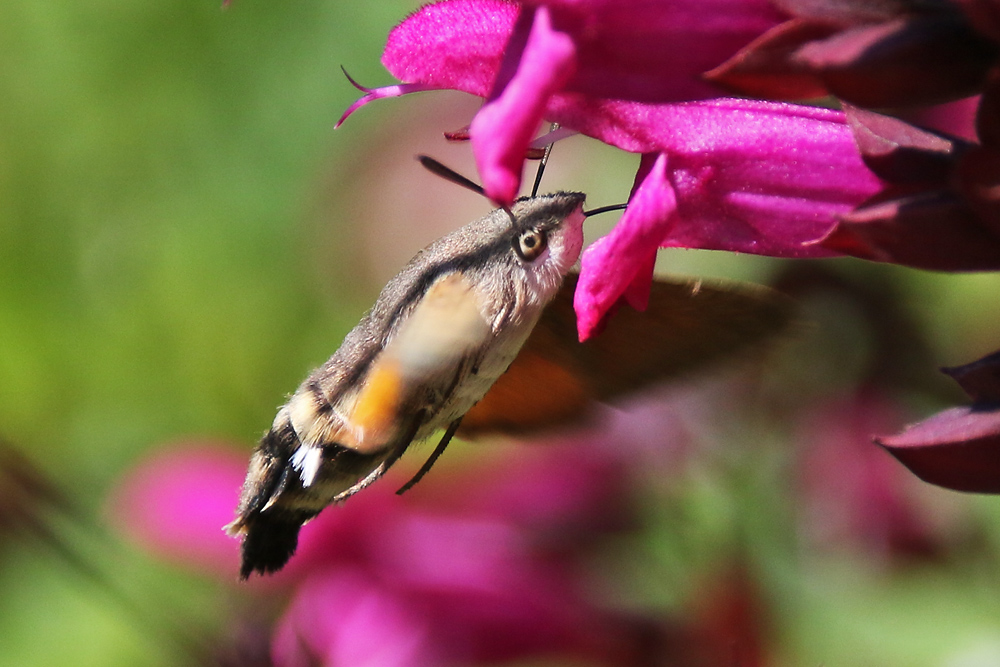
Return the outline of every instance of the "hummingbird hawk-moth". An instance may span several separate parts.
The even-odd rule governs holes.
[[[279,412],[251,458],[235,521],[226,530],[242,539],[241,577],[279,570],[294,552],[300,527],[329,505],[345,500],[382,476],[411,445],[445,428],[441,444],[415,479],[419,479],[455,433],[470,436],[493,432],[522,433],[578,419],[592,401],[618,397],[747,346],[780,329],[790,315],[786,300],[764,289],[713,287],[699,283],[654,281],[647,311],[641,313],[625,308],[610,318],[603,333],[584,343],[577,342],[572,297],[577,278],[570,272],[583,249],[584,194],[560,192],[520,199],[509,209],[498,209],[436,241],[417,254],[384,288],[373,306],[325,364],[310,374]]]

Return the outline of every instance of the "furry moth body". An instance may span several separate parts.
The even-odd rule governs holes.
[[[282,409],[252,455],[235,520],[226,530],[242,538],[241,576],[280,570],[295,550],[300,527],[329,504],[344,500],[380,477],[413,441],[424,439],[441,428],[452,427],[484,396],[517,356],[548,303],[555,297],[582,249],[583,193],[559,193],[518,200],[509,212],[499,209],[431,244],[417,255],[386,285],[376,302],[327,363],[312,373]]]

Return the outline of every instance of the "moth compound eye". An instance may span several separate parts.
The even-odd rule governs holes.
[[[514,250],[523,261],[533,261],[540,256],[547,246],[547,238],[545,233],[535,229],[522,232],[515,240],[513,244]]]

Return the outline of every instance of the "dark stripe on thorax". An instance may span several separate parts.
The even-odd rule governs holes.
[[[511,248],[509,235],[505,234],[491,243],[469,252],[457,255],[425,267],[409,289],[399,301],[389,316],[383,334],[387,336],[407,309],[424,295],[434,282],[443,275],[454,272],[461,273],[478,266],[483,266],[491,258],[504,253]],[[384,337],[377,345],[368,349],[337,389],[329,397],[329,404],[336,403],[346,391],[362,379],[376,356],[380,353],[386,342]]]

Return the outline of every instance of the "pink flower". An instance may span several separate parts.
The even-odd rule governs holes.
[[[881,182],[863,165],[842,114],[826,109],[732,99],[670,104],[649,102],[691,99],[714,94],[697,76],[708,63],[778,19],[772,10],[757,2],[714,2],[709,7],[675,3],[557,3],[530,8],[499,2],[460,0],[427,6],[392,31],[382,62],[407,84],[368,92],[345,116],[372,99],[437,87],[455,88],[488,97],[469,130],[487,194],[500,204],[508,204],[518,192],[525,153],[543,118],[643,157],[627,211],[614,233],[586,252],[576,302],[580,340],[596,333],[605,314],[624,295],[633,306],[644,306],[657,247],[707,248],[789,257],[825,257],[835,253],[808,243],[827,234],[840,216],[881,189]],[[630,39],[670,42],[674,30],[716,37],[686,43],[689,57],[672,59],[629,49]],[[641,81],[643,85],[616,87],[615,82]]]
[[[893,557],[924,558],[937,556],[944,547],[942,536],[936,533],[927,511],[914,501],[912,490],[913,482],[886,453],[871,443],[871,434],[899,422],[902,410],[890,392],[871,384],[848,396],[832,397],[822,401],[802,422],[803,449],[800,462],[802,491],[799,506],[802,513],[803,531],[816,542],[831,547],[853,546],[864,550],[872,560],[888,560]]]
[[[390,33],[382,63],[405,85],[373,91],[347,113],[371,99],[431,88],[458,89],[488,99],[470,130],[478,165],[487,193],[498,204],[509,205],[517,194],[526,149],[543,119],[556,120],[548,113],[554,103],[563,105],[579,98],[608,98],[649,102],[668,102],[716,97],[720,91],[701,79],[701,73],[721,63],[741,46],[785,18],[765,0],[713,0],[701,3],[591,0],[519,4],[494,0],[452,0],[425,6]]]
[[[492,663],[550,655],[566,656],[592,664],[621,664],[620,656],[645,650],[633,618],[592,602],[576,564],[609,533],[629,524],[628,480],[620,447],[593,448],[573,442],[518,451],[517,458],[474,471],[467,486],[432,485],[399,497],[390,493],[362,493],[349,504],[329,510],[303,528],[298,554],[284,571],[263,581],[271,599],[284,588],[292,598],[278,621],[270,646],[275,665],[420,665]],[[120,526],[152,550],[228,578],[237,586],[238,544],[220,529],[231,518],[244,467],[242,455],[216,444],[193,444],[155,455],[139,465],[114,494],[112,510]]]
[[[957,506],[952,512],[946,502],[905,474],[886,452],[873,444],[873,433],[896,427],[912,412],[906,406],[923,387],[919,370],[927,365],[932,352],[920,328],[891,282],[871,276],[849,278],[815,262],[787,266],[777,284],[800,300],[805,311],[817,313],[821,319],[816,330],[839,338],[843,331],[852,331],[854,344],[845,347],[814,339],[807,346],[815,354],[802,369],[814,383],[818,374],[823,380],[799,397],[797,409],[779,420],[796,423],[799,494],[796,505],[802,519],[802,531],[817,547],[863,549],[866,560],[890,565],[905,560],[936,559],[952,551],[962,538],[967,518]]]
[[[110,503],[110,509],[116,522],[127,527],[132,536],[153,550],[175,561],[193,565],[202,570],[213,572],[232,571],[239,563],[239,545],[220,531],[218,527],[230,521],[242,482],[245,456],[224,443],[197,440],[175,444],[152,457],[133,471],[116,491]]]
[[[796,258],[824,257],[834,254],[810,243],[826,234],[843,214],[881,189],[883,183],[863,165],[842,113],[830,110],[775,103],[726,99],[657,106],[618,102],[594,102],[584,114],[578,106],[559,119],[622,148],[644,154],[626,213],[613,231],[585,251],[575,301],[581,341],[599,329],[601,319],[623,294],[634,307],[643,308],[652,276],[652,261],[659,247],[705,248]]]

